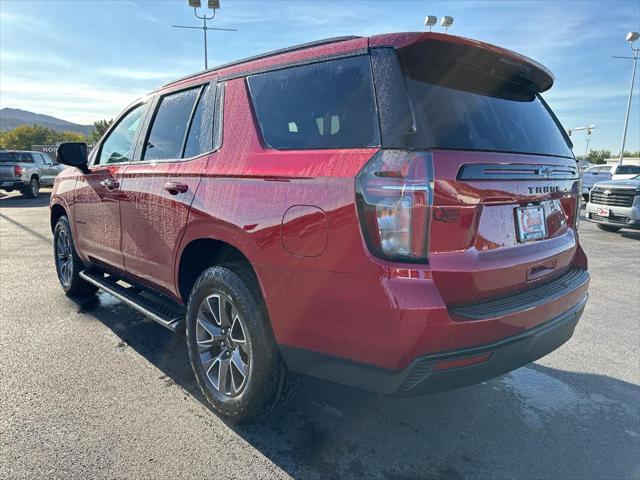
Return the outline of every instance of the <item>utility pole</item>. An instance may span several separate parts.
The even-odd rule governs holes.
[[[207,26],[207,21],[213,20],[216,14],[216,10],[220,8],[220,4],[219,0],[208,0],[208,9],[212,10],[212,13],[209,17],[206,13],[201,16],[197,14],[197,9],[201,7],[201,0],[188,0],[189,6],[193,8],[195,16],[199,19],[203,20],[203,25],[200,27],[177,25],[171,27],[180,28],[202,30],[204,38],[204,58],[205,70],[208,70],[208,57],[207,34],[207,30],[232,31],[237,31],[237,29],[223,28],[215,28]]]
[[[629,44],[630,49],[635,53],[632,57],[613,56],[612,58],[621,58],[633,60],[633,68],[631,81],[628,100],[624,124],[621,149],[620,153],[619,164],[622,164],[624,156],[624,151],[631,105],[632,101],[633,92],[637,63],[640,51],[640,48],[634,48],[633,43],[640,38],[640,32],[629,32],[626,37],[626,40]]]

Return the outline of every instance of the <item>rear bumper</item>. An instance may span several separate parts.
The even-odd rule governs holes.
[[[564,313],[540,325],[520,334],[489,343],[468,348],[420,356],[414,359],[409,366],[401,370],[390,370],[350,361],[320,353],[281,345],[282,353],[289,368],[293,371],[358,388],[383,394],[402,396],[408,396],[450,390],[481,382],[511,371],[541,358],[559,347],[571,338],[577,323],[584,309],[587,299],[586,294],[580,302]],[[456,363],[474,362],[474,356],[484,361],[455,367]]]
[[[0,189],[17,189],[21,188],[25,186],[25,184],[22,180],[18,179],[14,180],[4,180],[0,179]]]

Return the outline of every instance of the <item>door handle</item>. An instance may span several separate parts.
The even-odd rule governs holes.
[[[179,193],[185,193],[188,189],[188,185],[181,183],[172,182],[168,182],[164,184],[164,189],[170,193],[170,194],[175,195]]]
[[[100,182],[101,184],[109,190],[113,190],[119,188],[120,185],[118,181],[114,179],[109,178]]]

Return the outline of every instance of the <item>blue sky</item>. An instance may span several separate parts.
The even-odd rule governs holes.
[[[631,53],[624,39],[629,30],[640,30],[640,1],[550,1],[536,2],[514,1],[474,2],[452,1],[245,1],[223,0],[214,26],[239,29],[239,32],[211,32],[209,42],[209,66],[273,49],[321,38],[345,34],[368,35],[385,32],[422,30],[425,14],[451,15],[456,18],[451,33],[493,43],[525,54],[548,66],[555,73],[556,83],[545,97],[566,128],[596,123],[590,147],[619,151],[632,65],[631,60],[611,59],[612,55],[627,55]],[[171,28],[171,24],[198,25],[186,0],[60,1],[0,0],[0,106],[21,108],[82,123],[113,117],[129,102],[167,81],[203,69],[202,32]],[[640,78],[637,78],[626,150],[640,150]],[[586,135],[578,133],[573,136],[576,155],[584,152]]]

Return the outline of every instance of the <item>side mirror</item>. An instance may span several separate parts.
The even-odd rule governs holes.
[[[60,144],[57,149],[56,158],[58,163],[78,168],[84,173],[88,173],[89,171],[88,167],[87,144],[83,142],[66,142]]]

